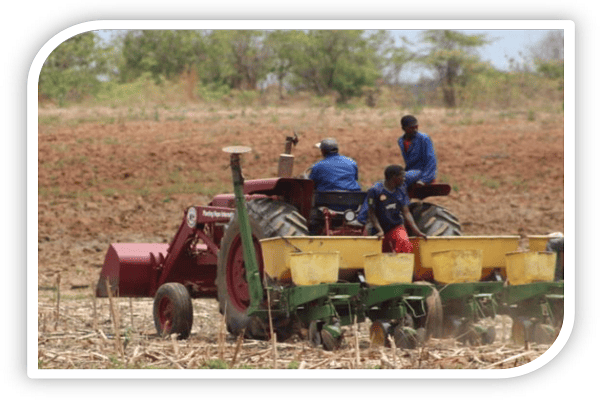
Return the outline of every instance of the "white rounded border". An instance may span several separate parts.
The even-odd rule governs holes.
[[[511,378],[524,375],[537,370],[552,360],[565,346],[574,326],[575,304],[575,214],[575,79],[575,34],[573,21],[515,20],[511,21],[491,20],[466,20],[438,21],[416,20],[409,21],[369,20],[203,20],[106,20],[81,23],[61,31],[44,44],[33,60],[28,76],[27,87],[27,227],[27,375],[31,378],[85,378],[131,379],[135,378],[220,379],[258,378],[271,379],[277,378],[290,379],[305,378],[314,379],[435,379]],[[207,370],[147,370],[38,370],[37,365],[37,276],[38,272],[37,257],[37,195],[38,181],[37,177],[38,155],[37,134],[38,130],[37,117],[38,106],[37,97],[39,75],[44,62],[53,50],[64,41],[76,35],[90,31],[112,29],[351,29],[520,29],[563,29],[565,34],[564,137],[565,182],[564,195],[565,219],[565,264],[570,267],[565,270],[564,303],[565,314],[562,329],[554,344],[542,355],[532,362],[515,368],[483,370],[318,370],[227,370],[223,371]]]

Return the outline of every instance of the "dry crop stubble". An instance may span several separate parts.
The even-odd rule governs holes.
[[[157,335],[151,320],[152,299],[113,299],[113,312],[110,306],[110,299],[95,299],[97,312],[93,312],[93,297],[73,299],[74,294],[90,289],[64,290],[59,317],[56,313],[56,299],[46,293],[39,298],[38,367],[44,369],[187,369],[210,368],[262,369],[267,368],[294,369],[459,369],[512,368],[530,362],[545,352],[549,346],[530,344],[526,347],[510,343],[510,317],[498,317],[493,322],[499,335],[494,344],[482,346],[467,346],[458,344],[454,339],[431,339],[422,347],[411,350],[370,346],[367,323],[344,327],[344,341],[340,349],[332,352],[311,348],[307,341],[296,337],[285,343],[250,340],[223,334],[224,326],[215,301],[210,299],[194,300],[194,325],[190,339],[178,341],[173,337],[164,339]],[[111,315],[119,315],[115,320]]]

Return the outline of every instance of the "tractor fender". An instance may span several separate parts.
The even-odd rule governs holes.
[[[271,178],[267,179],[245,180],[244,185],[245,201],[266,197],[280,197],[283,201],[296,207],[303,217],[309,218],[312,205],[312,201],[314,186],[313,181],[309,179],[291,178]],[[212,206],[235,208],[235,199],[234,194],[221,194],[214,197],[208,205]]]
[[[422,200],[428,197],[437,196],[448,196],[451,191],[451,186],[447,184],[435,184],[419,185],[415,184],[410,186],[407,190],[409,198]]]

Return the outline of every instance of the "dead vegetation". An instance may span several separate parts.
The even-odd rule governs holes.
[[[369,322],[344,327],[344,342],[339,350],[330,352],[310,347],[308,341],[296,336],[287,342],[277,343],[244,339],[227,334],[216,301],[212,299],[194,299],[194,324],[190,339],[179,341],[173,337],[163,339],[157,335],[152,319],[152,299],[131,299],[127,298],[95,299],[88,287],[68,290],[62,294],[57,290],[41,291],[38,306],[38,369],[307,369],[497,369],[512,368],[531,362],[546,351],[549,346],[531,343],[524,346],[510,342],[511,319],[506,316],[498,316],[492,323],[496,325],[497,337],[493,344],[482,346],[461,345],[454,339],[431,339],[422,347],[411,350],[370,346],[368,332]]]

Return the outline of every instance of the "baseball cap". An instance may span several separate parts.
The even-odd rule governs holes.
[[[318,149],[319,148],[327,153],[333,152],[337,152],[339,148],[336,139],[332,138],[328,138],[324,139],[315,145]]]

